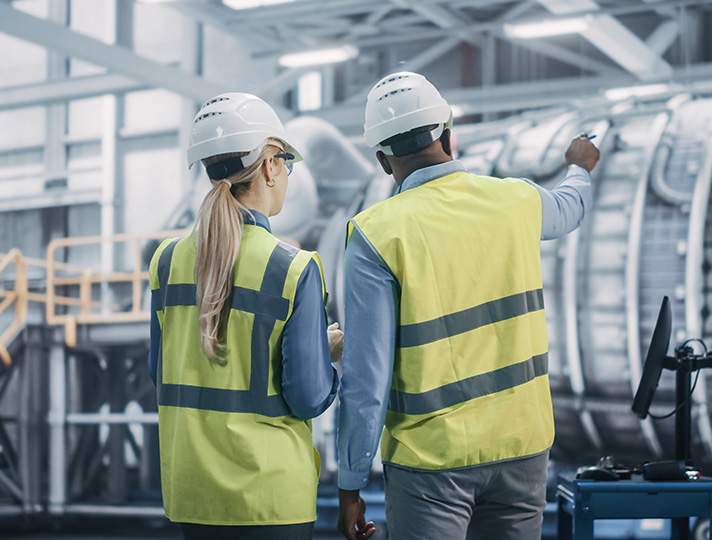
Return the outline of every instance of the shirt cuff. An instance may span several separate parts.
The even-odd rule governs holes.
[[[345,490],[359,490],[364,488],[367,486],[369,479],[369,471],[351,471],[339,468],[338,475],[338,488]]]
[[[572,163],[568,165],[567,172],[570,173],[585,174],[586,176],[590,175],[589,171],[578,165]]]

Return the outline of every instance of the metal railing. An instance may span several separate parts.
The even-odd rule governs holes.
[[[141,301],[149,276],[148,271],[143,269],[142,248],[146,241],[162,239],[187,234],[186,228],[150,234],[121,234],[108,237],[99,236],[56,239],[48,244],[46,260],[27,258],[16,247],[7,253],[0,253],[0,274],[14,264],[14,275],[5,281],[13,282],[11,288],[0,288],[0,314],[14,306],[14,316],[9,325],[0,334],[0,359],[7,368],[13,363],[8,350],[8,345],[27,323],[28,302],[37,302],[46,304],[45,323],[51,325],[65,325],[65,342],[70,346],[76,345],[76,324],[147,321],[151,318],[148,309],[143,309]],[[113,248],[119,243],[130,244],[134,251],[134,267],[128,272],[106,272],[80,265],[56,261],[58,249],[95,245]],[[109,290],[109,284],[129,284],[131,304],[130,310],[122,310],[118,304],[104,297]],[[46,280],[39,286],[40,292],[30,291],[28,285],[28,267],[40,268],[40,274],[46,274]],[[100,298],[94,298],[97,284]],[[66,313],[57,312],[60,305]]]
[[[12,290],[8,290],[0,289],[0,297],[2,297],[0,304],[0,314],[14,304],[15,311],[13,320],[9,326],[0,335],[0,359],[6,367],[11,365],[11,359],[8,351],[6,347],[9,342],[14,336],[25,324],[27,317],[27,311],[28,293],[26,269],[26,262],[20,250],[16,248],[7,253],[0,255],[0,274],[11,264],[15,264],[15,275],[14,286]]]

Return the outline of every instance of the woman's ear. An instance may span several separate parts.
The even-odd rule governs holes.
[[[274,178],[278,176],[280,172],[278,165],[274,157],[270,156],[263,161],[263,172],[267,182],[272,182]]]

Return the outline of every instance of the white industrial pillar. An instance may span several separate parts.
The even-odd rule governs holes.
[[[66,501],[66,381],[64,348],[62,344],[58,344],[51,347],[49,357],[49,403],[48,414],[49,436],[49,501],[48,509],[51,514],[64,514]]]
[[[116,234],[117,170],[118,99],[114,94],[107,94],[102,99],[102,131],[101,135],[102,169],[100,224],[100,235],[106,238]],[[108,0],[107,19],[104,24],[106,41],[113,46],[117,41],[117,28],[119,24],[118,19],[121,14],[115,0]],[[113,272],[115,268],[115,246],[110,242],[102,242],[100,250],[101,266],[102,275]],[[113,300],[109,283],[105,281],[101,283],[101,293],[102,313],[110,313]]]
[[[200,77],[202,73],[203,37],[203,28],[201,23],[192,20],[188,17],[183,17],[182,38],[181,71]],[[193,98],[185,97],[181,100],[181,121],[178,139],[179,149],[182,153],[187,148],[192,121],[201,103],[197,103]],[[200,167],[195,167],[189,172],[186,162],[182,168],[180,191],[188,194],[194,190],[193,185],[200,171]],[[206,100],[213,96],[205,96]]]
[[[66,155],[64,139],[66,127],[67,104],[62,102],[47,105],[47,118],[44,156],[45,180],[50,180],[60,178],[66,175]],[[67,56],[60,52],[48,48],[47,53],[47,81],[58,81],[67,79]],[[68,0],[52,0],[49,5],[49,19],[58,24],[66,25],[68,21]]]

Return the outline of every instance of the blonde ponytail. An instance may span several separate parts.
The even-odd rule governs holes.
[[[250,211],[239,201],[240,196],[248,191],[253,180],[262,177],[262,165],[265,159],[280,152],[281,148],[267,144],[254,164],[223,180],[213,181],[214,187],[206,196],[200,207],[195,223],[196,249],[195,276],[196,288],[196,298],[201,349],[208,358],[219,363],[223,363],[226,349],[225,338],[227,316],[229,312],[234,276],[234,268],[239,250],[244,221],[243,214]],[[211,157],[203,160],[205,166],[234,157],[243,157],[248,153],[230,153]]]

